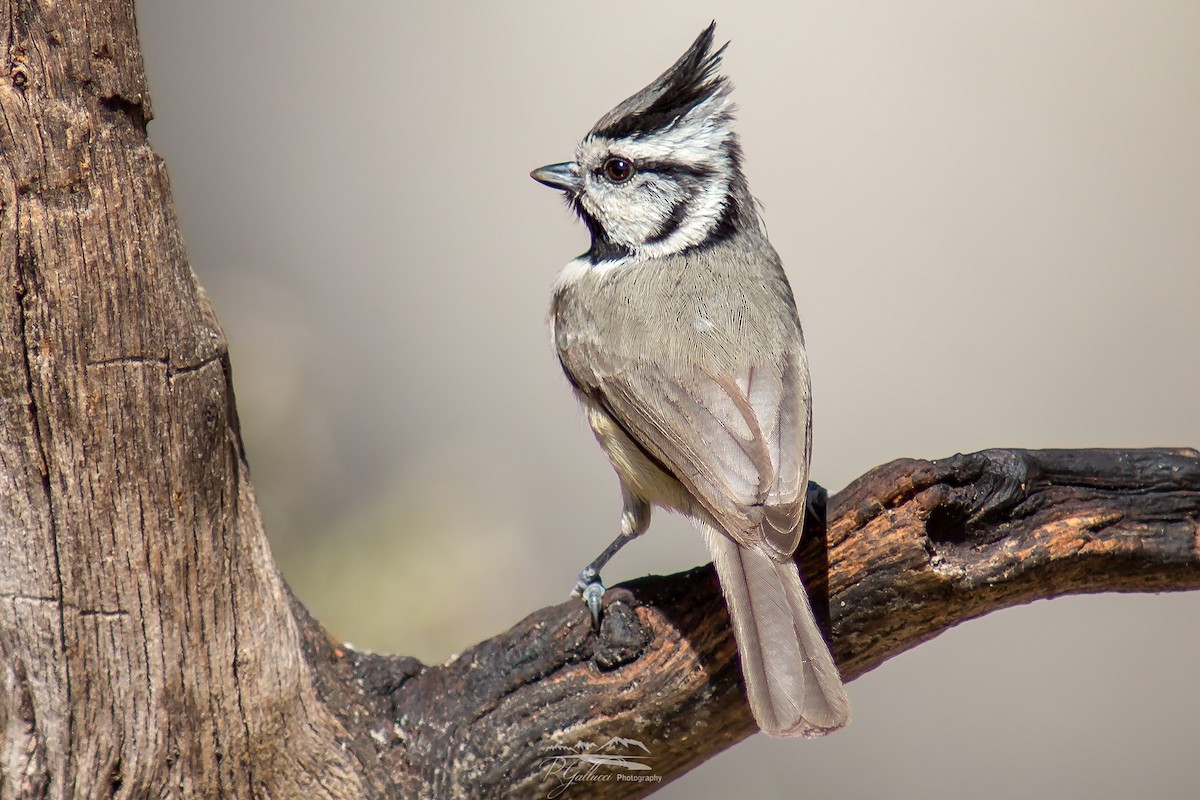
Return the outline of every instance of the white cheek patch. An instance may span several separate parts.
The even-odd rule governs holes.
[[[636,184],[625,186],[604,185],[603,179],[596,179],[593,188],[598,197],[597,205],[599,210],[598,216],[610,238],[614,241],[631,248],[651,237],[660,221],[669,213],[670,203],[661,191],[655,191],[653,187],[646,184],[651,176],[638,176]]]
[[[674,232],[660,241],[648,242],[634,249],[641,255],[648,257],[660,257],[673,254],[699,244],[706,240],[719,223],[724,212],[729,190],[728,178],[714,178],[706,183],[705,188],[689,203],[684,220]]]
[[[676,181],[663,179],[653,174],[642,174],[627,186],[610,186],[598,178],[590,189],[596,196],[596,213],[610,239],[634,251],[641,251],[648,241],[655,239],[667,224],[677,205],[688,200],[688,193]]]

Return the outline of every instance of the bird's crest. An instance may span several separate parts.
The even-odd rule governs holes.
[[[718,94],[728,92],[727,78],[717,73],[727,44],[712,53],[715,24],[714,20],[697,38],[683,55],[651,84],[624,101],[598,121],[592,131],[592,135],[612,139],[644,136],[662,130]]]

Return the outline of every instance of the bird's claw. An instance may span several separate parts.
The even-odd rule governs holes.
[[[591,613],[594,628],[598,630],[600,626],[601,606],[602,599],[605,592],[605,588],[601,582],[595,581],[587,586],[584,591],[582,596]]]
[[[605,593],[605,588],[597,571],[590,566],[581,571],[571,596],[580,597],[587,606],[591,614],[594,628],[599,630],[602,600]]]

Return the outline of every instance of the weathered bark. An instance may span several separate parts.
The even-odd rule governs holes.
[[[256,788],[277,797],[358,797],[380,787],[376,758],[359,761],[356,742],[317,694],[288,594],[270,558],[240,447],[224,337],[185,259],[163,164],[147,143],[148,98],[131,2],[0,2],[6,61],[0,85],[0,409],[0,643],[4,665],[2,797],[68,797],[249,796]]]
[[[547,608],[441,666],[361,653],[336,645],[292,598],[271,561],[242,453],[224,336],[186,261],[173,213],[165,169],[146,141],[150,109],[130,2],[0,0],[6,60],[0,86],[0,564],[0,797],[525,797],[549,793],[560,779],[544,763],[550,747],[627,737],[648,743],[651,770],[668,780],[753,732],[723,605],[710,569],[632,582],[611,591],[598,637],[577,601]],[[995,451],[935,461],[898,461],[867,474],[831,499],[828,528],[814,522],[800,559],[848,680],[960,621],[1012,604],[1070,592],[1199,588],[1200,455],[1193,451]],[[636,796],[654,787],[613,781],[573,787],[571,797]]]
[[[811,524],[798,555],[819,615],[829,620],[832,648],[848,681],[955,624],[1000,608],[1068,593],[1103,591],[1162,591],[1200,588],[1200,454],[1193,450],[992,451],[932,461],[900,460],[873,470],[830,499],[827,532]],[[376,715],[401,721],[381,752],[390,773],[417,776],[431,796],[489,797],[497,785],[511,787],[512,797],[546,796],[560,780],[546,764],[552,745],[600,744],[617,735],[647,743],[653,770],[667,781],[756,731],[742,692],[736,653],[714,573],[706,566],[680,575],[639,579],[610,591],[600,637],[592,636],[587,615],[574,602],[538,611],[508,632],[463,652],[456,660],[396,681],[413,666],[380,657],[349,656],[345,674],[356,676],[377,699]],[[637,797],[655,787],[608,782],[572,787],[571,797]]]

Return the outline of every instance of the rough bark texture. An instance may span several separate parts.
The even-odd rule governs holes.
[[[0,0],[6,63],[0,78],[0,682],[0,797],[247,797],[302,798],[547,796],[562,784],[551,746],[584,747],[619,736],[647,743],[650,770],[668,780],[753,732],[723,605],[710,569],[636,581],[611,591],[599,636],[577,601],[542,610],[438,667],[341,648],[295,603],[271,561],[242,454],[225,340],[182,251],[163,165],[146,142],[150,113],[131,2]],[[847,680],[956,623],[997,608],[1069,592],[1199,588],[1200,454],[1192,451],[996,451],[933,461],[898,461],[873,471],[831,498],[827,527],[814,520],[800,560]],[[571,797],[637,797],[655,786],[611,780],[571,786]]]
[[[899,460],[871,471],[829,500],[828,527],[811,523],[798,556],[819,616],[829,621],[830,641],[847,681],[958,623],[1003,607],[1068,593],[1104,591],[1162,591],[1200,588],[1200,454],[1193,450],[991,451],[931,461]],[[356,676],[378,703],[376,715],[398,721],[381,752],[390,773],[416,777],[426,796],[493,797],[496,785],[508,787],[512,797],[548,796],[563,780],[552,764],[553,746],[600,745],[617,735],[647,743],[654,772],[669,780],[756,731],[742,692],[736,651],[714,573],[706,566],[680,575],[640,579],[609,591],[601,634],[593,637],[587,615],[575,602],[541,610],[500,636],[471,648],[452,662],[416,672],[404,682],[394,676],[413,670],[388,658],[353,656],[345,674]],[[614,781],[572,786],[570,797],[638,797],[656,787]]]
[[[272,563],[241,453],[225,340],[184,256],[162,161],[151,151],[145,131],[150,109],[131,2],[0,2],[0,37],[7,51],[0,93],[0,499],[0,647],[3,657],[3,797],[200,796],[353,797],[370,792],[376,759],[360,764],[347,732],[318,695],[288,594]]]

